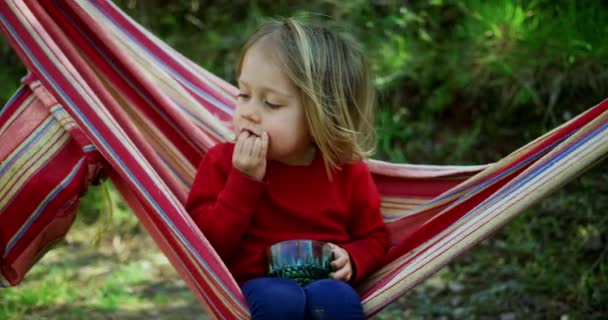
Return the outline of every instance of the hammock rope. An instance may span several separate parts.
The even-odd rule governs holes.
[[[218,256],[184,209],[183,205],[197,165],[205,151],[217,143],[232,138],[229,122],[234,106],[235,87],[196,65],[144,29],[107,0],[56,1],[52,0],[8,0],[0,3],[0,20],[3,32],[30,72],[23,82],[24,86],[9,103],[5,110],[21,109],[34,101],[49,113],[59,108],[80,134],[69,134],[72,139],[80,139],[88,151],[98,153],[105,171],[146,229],[210,314],[217,319],[248,319],[249,311],[238,286]],[[533,141],[494,164],[475,166],[442,166],[406,165],[370,160],[369,166],[382,197],[382,213],[391,232],[392,247],[384,265],[358,288],[362,296],[365,315],[372,316],[395,299],[551,192],[587,169],[608,154],[608,99]],[[8,180],[13,158],[17,158],[13,151],[0,148],[0,186]],[[0,215],[10,216],[17,204],[13,195],[0,191]],[[12,113],[4,110],[0,117],[0,147],[11,131]],[[0,285],[12,285],[21,280],[22,274],[11,277],[3,268]],[[10,263],[16,253],[1,247],[4,251],[2,258]]]

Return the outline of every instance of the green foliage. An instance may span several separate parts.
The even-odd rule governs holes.
[[[0,110],[13,95],[19,86],[19,79],[26,74],[25,69],[13,52],[7,41],[2,37],[0,37],[0,64],[2,67],[0,70]]]
[[[394,41],[389,37],[370,40],[369,48],[375,63],[381,97],[381,109],[396,113],[405,107],[408,116],[401,121],[402,130],[415,130],[416,141],[410,142],[406,154],[421,155],[411,161],[443,163],[495,161],[526,142],[603,99],[608,91],[608,74],[604,71],[608,64],[608,52],[603,40],[608,33],[608,11],[601,2],[594,1],[579,5],[575,2],[521,1],[436,1],[416,5],[399,11],[399,20],[392,15],[382,20],[394,25],[386,29],[404,31],[395,33],[401,40]],[[466,155],[443,155],[441,150],[452,149],[450,141],[436,135],[474,138],[475,143],[468,145]],[[441,144],[437,149],[429,148],[428,141],[437,141]],[[480,131],[476,138],[469,133],[473,127]],[[397,149],[400,143],[395,138],[394,143]],[[436,125],[443,130],[433,130]],[[386,52],[387,46],[393,52]],[[397,43],[408,45],[391,45]]]
[[[95,240],[98,241],[105,235],[114,233],[124,235],[138,233],[140,230],[137,220],[133,219],[133,213],[122,199],[117,190],[113,187],[109,181],[105,181],[100,186],[90,186],[88,192],[81,200],[78,210],[78,214],[83,224],[88,225],[97,224],[98,228]]]

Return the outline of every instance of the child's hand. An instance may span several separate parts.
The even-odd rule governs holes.
[[[335,272],[330,273],[329,276],[334,279],[346,281],[350,280],[353,274],[352,266],[348,252],[344,249],[334,244],[329,243],[329,247],[330,246],[334,255],[334,259],[331,264]]]
[[[262,181],[264,177],[266,168],[266,157],[269,139],[267,133],[263,132],[261,138],[247,131],[242,131],[237,138],[232,159],[232,163],[234,167],[244,174],[258,181]]]

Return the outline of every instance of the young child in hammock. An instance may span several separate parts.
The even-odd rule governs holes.
[[[186,205],[188,211],[239,283],[252,313],[252,319],[363,319],[363,313],[359,296],[351,286],[377,268],[388,247],[388,232],[381,217],[379,195],[364,160],[374,143],[373,124],[374,97],[369,68],[361,48],[352,41],[324,28],[303,23],[293,19],[264,23],[245,45],[237,71],[239,91],[233,123],[237,141],[217,145],[208,151],[201,162]],[[334,257],[330,278],[316,281],[303,287],[288,279],[266,277],[266,250],[273,244],[290,239],[312,239],[330,243]]]

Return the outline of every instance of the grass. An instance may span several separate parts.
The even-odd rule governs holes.
[[[63,245],[47,254],[30,272],[19,287],[4,290],[0,302],[0,319],[143,319],[149,317],[167,319],[197,319],[205,319],[204,312],[183,282],[179,278],[166,259],[155,247],[151,240],[142,234],[131,238],[118,236],[103,240],[98,247],[90,242],[90,234],[96,232],[95,227],[89,227],[79,222],[73,228]]]
[[[192,294],[150,238],[140,230],[137,220],[121,201],[103,202],[102,187],[93,187],[84,199],[79,210],[88,210],[89,214],[80,214],[63,243],[45,255],[28,274],[20,286],[2,291],[0,298],[0,319],[141,319],[149,317],[167,319],[206,319],[204,312]],[[97,219],[92,223],[90,215],[103,216],[106,206],[112,206],[113,216],[111,220]],[[112,198],[117,199],[115,188],[109,187]]]

